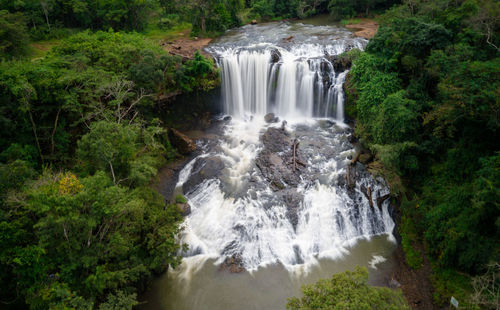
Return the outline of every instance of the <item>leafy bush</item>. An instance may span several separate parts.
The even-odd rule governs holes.
[[[368,273],[366,269],[358,267],[353,271],[347,271],[343,273],[334,274],[331,279],[320,280],[316,283],[311,285],[303,285],[302,290],[304,296],[300,298],[294,297],[288,299],[287,309],[299,310],[300,309],[358,309],[362,310],[377,309],[398,310],[405,309],[410,309],[406,303],[400,291],[392,290],[388,288],[376,287],[367,286]]]

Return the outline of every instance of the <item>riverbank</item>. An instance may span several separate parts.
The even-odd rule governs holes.
[[[378,24],[375,20],[366,18],[361,18],[363,19],[357,19],[355,20],[351,23],[346,24],[345,27],[349,29],[354,30],[354,35],[360,37],[367,39],[370,39],[374,37],[378,30],[379,25]]]
[[[169,52],[169,54],[179,56],[185,59],[192,59],[195,52],[198,50],[205,56],[210,58],[210,55],[202,51],[214,38],[198,38],[182,37],[177,39],[171,40],[165,40],[160,43],[163,49]]]

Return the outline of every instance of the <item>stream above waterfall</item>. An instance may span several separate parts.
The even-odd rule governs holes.
[[[186,216],[183,230],[179,236],[180,243],[187,245],[182,265],[160,278],[146,296],[145,309],[284,309],[287,297],[299,294],[301,285],[359,265],[369,267],[371,283],[382,284],[387,282],[392,265],[391,254],[396,246],[393,234],[394,224],[388,199],[378,204],[376,199],[390,193],[383,178],[373,176],[359,163],[352,167],[354,182],[345,176],[356,149],[351,143],[352,131],[344,122],[344,94],[342,88],[348,70],[336,70],[332,59],[343,52],[355,48],[363,49],[367,41],[352,36],[351,32],[338,26],[305,24],[300,22],[276,22],[242,27],[229,31],[206,48],[220,67],[222,82],[220,101],[225,113],[216,120],[219,134],[197,140],[198,152],[180,171],[174,193],[185,195],[192,211]],[[372,203],[365,192],[368,187]]]

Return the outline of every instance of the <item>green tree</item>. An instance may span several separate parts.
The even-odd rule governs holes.
[[[333,310],[356,309],[364,310],[379,309],[395,310],[410,309],[406,303],[400,291],[392,290],[388,288],[376,287],[367,286],[368,273],[366,268],[357,267],[354,271],[347,271],[343,273],[334,274],[331,279],[323,279],[312,285],[306,285],[302,287],[303,297],[299,298],[295,297],[288,299],[287,309],[297,310],[304,309],[329,309]]]
[[[16,57],[21,57],[27,55],[29,49],[28,42],[29,44],[29,39],[26,28],[25,18],[22,13],[9,13],[8,11],[2,10],[0,13],[0,58],[9,59]]]

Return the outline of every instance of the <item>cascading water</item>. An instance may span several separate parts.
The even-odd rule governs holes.
[[[185,195],[191,207],[191,213],[185,219],[184,228],[179,237],[181,242],[189,246],[180,267],[171,271],[156,285],[154,301],[144,309],[190,310],[195,309],[284,309],[287,297],[299,294],[300,286],[361,264],[370,269],[370,277],[383,278],[390,274],[391,254],[394,247],[392,232],[394,224],[389,213],[389,202],[376,200],[390,192],[383,179],[372,177],[361,164],[350,165],[355,150],[350,141],[351,130],[344,124],[344,95],[342,88],[347,73],[334,62],[336,55],[352,48],[363,48],[367,41],[352,36],[347,30],[332,26],[315,26],[296,23],[270,23],[242,27],[228,32],[207,48],[217,61],[222,77],[221,100],[225,113],[206,137],[197,141],[200,151],[180,172],[175,191]],[[237,275],[220,272],[220,268],[237,272],[248,270]],[[275,117],[267,117],[263,116],[272,111]]]
[[[244,34],[236,41],[232,35],[229,41],[220,40],[208,48],[216,59],[221,70],[222,80],[222,98],[226,114],[233,117],[226,125],[224,135],[217,145],[191,161],[182,171],[178,186],[183,188],[193,211],[186,219],[182,242],[190,245],[186,257],[212,257],[218,265],[228,257],[237,258],[239,265],[248,270],[255,270],[261,266],[279,262],[288,268],[313,264],[322,257],[333,258],[341,256],[357,239],[382,234],[391,234],[394,224],[389,214],[387,203],[379,208],[371,206],[361,189],[368,186],[375,195],[381,196],[389,192],[383,180],[375,180],[366,171],[360,172],[355,186],[349,190],[345,183],[346,166],[353,153],[353,147],[347,140],[349,132],[343,124],[343,108],[344,96],[342,88],[347,71],[335,72],[331,57],[350,48],[363,48],[365,40],[353,38],[336,28],[335,39],[326,34],[332,29],[315,28],[313,35],[304,34],[304,28],[296,35],[288,24],[282,24],[271,31],[253,25],[237,31],[236,36]],[[270,155],[268,163],[261,155],[267,151],[261,137],[272,126],[264,122],[263,115],[270,112],[289,123],[283,127],[285,148]],[[267,165],[283,174],[292,169],[286,158],[288,136],[298,139],[303,163],[300,173],[292,172],[293,182],[286,182],[287,176],[265,172]],[[338,123],[318,119],[334,118]]]
[[[347,72],[335,72],[333,65],[327,58],[324,51],[315,46],[308,45],[300,46],[294,46],[289,50],[281,46],[270,44],[260,44],[255,46],[231,48],[222,51],[218,56],[218,62],[222,72],[222,87],[224,111],[229,115],[242,119],[251,115],[263,115],[269,112],[273,112],[284,118],[309,117],[334,117],[343,122],[343,93],[342,86]],[[354,41],[360,46],[362,42]]]

